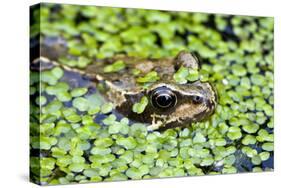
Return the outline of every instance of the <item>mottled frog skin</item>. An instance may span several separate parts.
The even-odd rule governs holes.
[[[103,83],[107,89],[104,93],[105,97],[114,104],[117,111],[131,120],[136,122],[147,123],[149,130],[160,130],[182,126],[187,126],[194,122],[203,121],[214,113],[217,101],[217,96],[214,87],[208,82],[202,82],[198,80],[191,83],[179,84],[173,79],[173,75],[177,72],[180,67],[196,69],[200,68],[197,58],[193,55],[184,51],[179,52],[175,58],[151,59],[143,59],[135,57],[130,57],[123,55],[118,55],[111,58],[99,60],[94,58],[92,63],[83,69],[73,68],[57,63],[59,56],[66,53],[67,46],[63,39],[58,38],[46,39],[42,43],[40,57],[33,61],[33,67],[41,67],[41,70],[55,66],[59,66],[66,70],[76,72],[93,81],[93,84],[99,83]],[[156,71],[159,78],[157,81],[145,84],[139,84],[136,79],[143,76],[152,71]],[[112,64],[119,60],[125,63],[125,68],[116,72],[104,72],[105,66]],[[147,97],[148,103],[143,112],[139,114],[132,111],[133,105],[141,100],[143,96]],[[137,76],[133,73],[137,70],[138,74]],[[39,63],[44,64],[44,66],[38,66]]]

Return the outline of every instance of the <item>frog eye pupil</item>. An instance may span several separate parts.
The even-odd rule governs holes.
[[[176,97],[174,93],[168,89],[163,89],[165,90],[158,90],[153,93],[152,98],[152,103],[154,107],[161,109],[166,109],[172,107],[176,104]]]
[[[170,106],[170,105],[172,102],[172,97],[168,95],[164,94],[157,96],[156,101],[158,105],[165,108],[166,107]]]

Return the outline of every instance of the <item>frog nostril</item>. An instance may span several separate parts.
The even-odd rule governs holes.
[[[202,103],[203,101],[203,97],[195,95],[195,96],[192,97],[192,101],[196,104]]]

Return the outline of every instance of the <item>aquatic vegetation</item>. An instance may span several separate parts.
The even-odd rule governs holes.
[[[149,58],[174,57],[181,49],[201,54],[201,70],[180,68],[173,78],[179,83],[191,82],[198,79],[212,82],[218,91],[219,99],[215,114],[209,119],[203,122],[194,123],[187,127],[171,129],[164,131],[148,131],[144,124],[133,122],[126,118],[115,114],[114,105],[105,101],[101,96],[102,86],[94,87],[76,74],[70,74],[58,67],[42,71],[40,75],[36,71],[31,72],[30,88],[31,102],[31,122],[30,126],[31,142],[31,179],[39,184],[63,184],[77,182],[91,182],[178,176],[188,176],[210,174],[223,174],[241,172],[259,172],[273,169],[274,130],[273,107],[274,102],[273,93],[273,18],[241,16],[215,15],[198,13],[170,12],[151,10],[128,9],[85,6],[43,4],[40,9],[33,11],[33,23],[31,27],[31,37],[62,36],[66,39],[68,47],[67,55],[58,58],[58,63],[74,67],[82,68],[91,63],[93,58],[108,58],[121,53],[131,56]],[[156,82],[159,78],[156,72],[150,72],[139,78],[137,69],[134,74],[140,84]],[[119,61],[105,68],[104,72],[118,72],[126,67],[123,61]],[[142,113],[149,99],[143,98],[134,105],[132,111]],[[80,77],[78,84],[69,78]]]
[[[104,68],[104,72],[117,72],[125,68],[126,66],[124,62],[120,60],[119,60],[115,62],[111,65],[109,65]]]
[[[153,71],[152,71],[148,73],[143,77],[139,77],[137,80],[137,82],[141,83],[145,83],[154,82],[158,80],[159,80],[159,78],[157,74],[157,72]]]
[[[184,67],[180,67],[180,69],[175,73],[173,77],[176,82],[180,84],[184,84],[188,82],[193,82],[199,79],[199,71],[196,69],[188,69]]]
[[[146,106],[147,106],[148,102],[147,96],[146,98],[145,96],[141,98],[140,102],[135,103],[133,106],[132,111],[136,113],[140,114],[144,111]]]

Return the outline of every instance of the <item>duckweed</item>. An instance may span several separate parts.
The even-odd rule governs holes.
[[[193,82],[199,79],[199,73],[197,69],[193,69],[189,68],[189,69],[184,67],[180,67],[180,68],[173,76],[174,80],[178,83],[180,84],[184,84],[188,82],[189,80],[189,82]],[[204,77],[202,77],[202,80],[204,80]]]
[[[232,140],[236,140],[242,137],[242,135],[241,131],[239,127],[230,127],[227,134],[228,138]]]
[[[122,137],[120,138],[115,142],[119,145],[122,146],[126,149],[131,149],[135,148],[137,144],[134,138],[133,137],[123,138]]]
[[[106,114],[112,111],[113,107],[113,104],[111,103],[106,103],[102,105],[101,108],[101,112],[105,114]]]
[[[139,103],[135,103],[132,108],[132,111],[138,114],[144,113],[142,112],[146,109],[145,108],[148,104],[148,100],[146,96],[143,96],[140,101]]]
[[[74,97],[78,97],[82,96],[87,93],[88,89],[86,88],[74,88],[71,92],[71,96]]]
[[[203,133],[196,133],[195,137],[193,139],[193,143],[203,143],[206,141],[206,137],[205,139],[204,135],[201,134]]]
[[[89,105],[87,99],[80,97],[75,98],[72,102],[72,105],[80,111],[87,111],[89,107]]]
[[[173,76],[174,80],[178,83],[180,84],[184,84],[187,83],[187,79],[186,78],[188,75],[188,69],[184,67],[180,67],[180,68]]]
[[[104,68],[104,72],[107,73],[113,72],[117,72],[124,69],[126,67],[125,63],[121,60],[119,60],[110,65],[108,65]]]
[[[60,100],[62,102],[66,102],[71,100],[72,99],[71,95],[67,92],[59,92],[57,95],[58,100]]]
[[[137,79],[136,81],[140,83],[143,83],[154,82],[158,80],[159,80],[159,76],[158,76],[156,71],[152,71],[148,73],[143,77],[141,77],[137,78]]]
[[[213,174],[225,174],[241,172],[259,172],[273,169],[274,138],[273,56],[273,19],[262,17],[215,15],[198,13],[170,12],[151,10],[127,9],[89,6],[42,4],[40,9],[33,9],[32,14],[31,37],[41,37],[60,36],[64,38],[68,47],[67,55],[61,55],[56,62],[81,69],[99,59],[105,59],[121,54],[143,58],[152,58],[173,57],[181,50],[198,53],[202,61],[200,71],[180,67],[173,78],[177,83],[182,84],[198,80],[211,82],[218,91],[218,104],[215,112],[210,119],[179,128],[169,129],[165,131],[148,131],[145,124],[134,122],[116,113],[114,104],[107,102],[102,95],[102,87],[96,87],[79,74],[71,74],[60,67],[55,67],[40,72],[32,71],[30,80],[31,112],[30,120],[31,152],[30,163],[32,181],[44,185],[105,181]],[[143,74],[135,69],[134,74],[139,84],[144,85],[159,81],[160,77],[154,71]],[[116,61],[102,70],[107,73],[125,71],[126,65],[121,61]],[[143,113],[149,100],[144,96],[133,105],[132,111],[137,115]]]
[[[40,106],[42,106],[47,103],[47,98],[44,96],[40,96],[36,98],[36,104]]]

